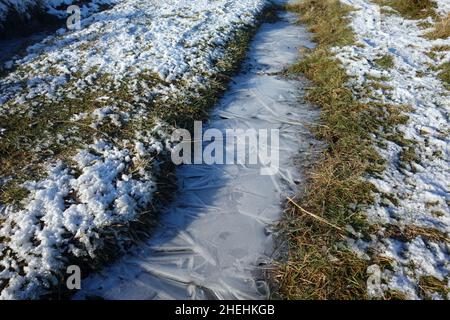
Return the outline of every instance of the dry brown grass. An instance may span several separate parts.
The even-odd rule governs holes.
[[[396,239],[403,242],[409,242],[416,238],[420,236],[426,241],[431,241],[440,243],[445,242],[450,243],[448,235],[438,230],[431,228],[422,227],[411,225],[404,226],[401,228],[396,225],[387,225],[386,227],[385,236],[391,238]]]
[[[384,294],[384,299],[387,300],[407,300],[407,298],[405,294],[397,290],[389,289],[391,290],[387,290]]]
[[[418,287],[419,285],[419,291],[421,298],[426,299],[431,299],[433,293],[436,293],[442,296],[445,300],[450,292],[447,286],[447,284],[445,280],[440,280],[435,277],[431,276],[422,276],[421,278],[420,276]]]
[[[288,262],[281,264],[274,274],[274,279],[279,287],[278,293],[284,299],[347,299],[345,300],[366,298],[365,281],[367,265],[365,261],[358,258],[355,254],[339,245],[338,241],[343,239],[341,234],[334,229],[307,215],[303,214],[292,207],[287,210],[284,228],[290,230],[289,239],[289,258]]]
[[[449,90],[450,90],[450,62],[447,62],[442,64],[437,68],[438,72],[438,76],[441,80],[446,88]]]
[[[431,31],[425,34],[425,37],[432,40],[441,39],[446,39],[450,37],[450,14],[447,15],[447,16],[440,19],[436,24],[433,31]]]
[[[374,60],[374,62],[384,69],[392,69],[394,66],[395,65],[393,57],[390,55],[387,54],[382,57],[378,59]]]
[[[437,15],[435,11],[437,5],[435,1],[429,0],[375,0],[374,2],[384,6],[390,6],[406,18],[411,19],[421,19],[429,17],[429,16],[436,17]]]

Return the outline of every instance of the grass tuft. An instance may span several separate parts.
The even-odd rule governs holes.
[[[394,60],[392,56],[387,54],[382,57],[373,61],[382,68],[386,70],[391,69],[395,66]]]
[[[438,76],[441,80],[446,88],[450,90],[450,62],[445,62],[447,63],[444,63],[438,67],[439,71]]]
[[[390,6],[398,12],[404,17],[410,19],[423,19],[429,17],[436,17],[437,15],[436,11],[437,5],[435,1],[429,0],[375,0],[374,2],[384,6]]]
[[[431,31],[425,34],[425,37],[432,40],[441,39],[446,39],[450,37],[450,14],[447,15],[447,16],[440,19],[436,24],[433,31]]]
[[[440,280],[435,277],[431,276],[422,276],[419,280],[419,291],[422,298],[427,299],[431,299],[433,293],[436,293],[440,295],[445,299],[446,299],[449,293],[450,293],[446,281]]]
[[[441,243],[450,243],[448,235],[436,229],[409,225],[401,227],[391,224],[384,226],[386,227],[385,236],[391,238],[404,242],[409,242],[418,237],[422,237],[423,240]]]

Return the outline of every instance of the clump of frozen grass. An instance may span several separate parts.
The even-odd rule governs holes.
[[[412,19],[421,19],[429,17],[435,17],[436,15],[437,3],[433,0],[375,0],[374,2],[378,3],[384,6],[390,6],[402,15],[407,18]]]
[[[450,62],[445,62],[447,63],[443,63],[438,69],[439,71],[438,77],[441,79],[448,89],[450,89]]]
[[[426,38],[432,40],[446,39],[450,38],[450,13],[445,16],[440,18],[431,31],[427,32],[425,35]],[[437,68],[439,78],[443,81],[447,88],[450,88],[450,61],[446,61],[440,64]],[[432,48],[432,52],[450,52],[450,46],[441,45],[437,45]]]
[[[425,36],[429,39],[433,40],[440,39],[446,39],[450,37],[450,14],[447,15],[447,16],[440,18],[434,27],[432,31],[428,32]]]

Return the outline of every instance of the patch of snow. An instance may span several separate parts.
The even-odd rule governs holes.
[[[437,0],[435,1],[438,7],[437,10],[439,14],[443,15],[447,15],[450,11],[450,1],[446,0]]]
[[[4,255],[0,261],[0,279],[8,280],[8,285],[1,293],[0,298],[8,299],[17,298],[23,299],[36,298],[45,291],[45,287],[53,281],[57,281],[54,274],[67,263],[65,256],[83,257],[87,255],[94,258],[96,250],[102,247],[101,233],[105,228],[119,223],[124,224],[137,219],[139,215],[149,207],[156,187],[156,183],[150,171],[138,178],[131,178],[126,173],[132,164],[130,156],[138,160],[134,150],[119,149],[102,140],[88,147],[91,151],[81,150],[73,159],[77,165],[71,168],[60,162],[48,169],[48,177],[41,181],[27,183],[23,184],[30,193],[24,204],[24,209],[19,211],[9,207],[0,228],[0,238],[7,239],[1,244]],[[21,271],[19,262],[26,265]],[[25,274],[20,276],[22,270]],[[79,169],[79,173],[73,171]]]

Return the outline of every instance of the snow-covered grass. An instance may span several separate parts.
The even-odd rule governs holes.
[[[84,29],[74,32],[60,30],[40,43],[28,48],[26,56],[13,59],[5,63],[0,81],[0,171],[1,175],[0,276],[0,298],[36,298],[45,294],[56,285],[71,262],[91,266],[107,259],[111,247],[126,246],[133,240],[132,224],[152,217],[161,189],[168,182],[158,183],[168,172],[164,169],[172,144],[167,134],[173,126],[189,126],[189,120],[204,117],[208,106],[216,100],[227,77],[244,53],[250,32],[266,5],[266,0],[171,1],[122,0],[109,10],[94,14],[83,20]]]
[[[424,35],[428,38],[432,40],[442,39],[446,39],[450,37],[450,14],[445,15],[447,16],[444,15],[435,25],[433,30]]]
[[[449,131],[448,116],[450,101],[439,66],[445,66],[449,59],[449,37],[428,37],[440,20],[437,14],[446,17],[450,9],[450,2],[446,0],[431,2],[431,10],[420,10],[420,20],[409,20],[402,15],[418,17],[414,13],[402,11],[402,7],[395,7],[403,1],[381,1],[399,11],[379,5],[380,1],[358,0],[340,0],[342,4],[354,9],[350,12],[340,9],[337,0],[305,1],[309,8],[299,12],[310,26],[319,45],[300,65],[300,70],[317,85],[309,94],[310,100],[323,108],[323,120],[331,134],[323,134],[327,129],[317,130],[330,145],[322,160],[312,172],[310,187],[298,201],[303,207],[348,230],[343,234],[332,230],[296,211],[290,217],[297,223],[291,224],[293,246],[301,249],[282,270],[282,293],[289,297],[350,298],[448,298],[450,262],[449,249],[450,215],[449,177]],[[338,22],[326,29],[327,21],[341,21],[344,15],[349,15],[350,35]],[[360,285],[369,276],[370,280],[362,294]],[[359,258],[345,254],[349,247],[358,254]],[[306,257],[323,263],[309,266]],[[361,272],[361,259],[366,262],[367,272]],[[347,90],[351,90],[352,96],[358,103],[346,98]],[[362,128],[369,134],[368,140],[359,132]],[[310,289],[307,296],[298,287]],[[347,235],[346,247],[340,240]],[[307,241],[308,237],[315,237],[313,244]],[[355,147],[356,154],[345,146]],[[355,219],[358,215],[363,219],[358,223]],[[338,201],[332,200],[336,193]]]
[[[351,82],[353,86],[364,86],[366,81],[365,75],[377,75],[382,74],[388,78],[381,82],[392,88],[387,92],[377,94],[369,98],[398,106],[408,105],[409,109],[405,114],[409,117],[408,122],[397,127],[403,136],[402,142],[390,140],[387,136],[374,136],[378,144],[378,151],[387,162],[387,167],[383,174],[369,178],[379,192],[376,196],[376,203],[366,211],[370,222],[382,226],[373,237],[369,250],[392,259],[392,264],[382,272],[382,282],[378,289],[370,288],[370,293],[394,290],[403,293],[408,298],[430,297],[437,298],[440,294],[433,292],[421,293],[419,283],[422,276],[433,277],[441,281],[448,282],[450,269],[449,240],[450,223],[449,196],[449,131],[448,114],[450,106],[449,94],[434,67],[450,60],[449,50],[441,52],[433,61],[427,54],[434,46],[449,46],[450,38],[430,40],[425,37],[427,31],[419,27],[420,21],[406,19],[402,16],[382,13],[379,6],[369,1],[359,0],[342,0],[357,9],[352,16],[352,27],[357,37],[359,46],[351,46],[340,49],[337,55],[344,65],[349,75],[355,76]],[[386,236],[392,226],[396,226],[406,235],[410,229],[425,228],[442,234],[441,238],[429,237],[426,232],[416,232],[414,237],[408,238]],[[371,63],[375,58],[389,53],[393,57],[394,65],[390,70],[381,70]],[[436,8],[446,2],[448,8],[449,0],[437,1]],[[444,18],[449,12],[442,12]],[[432,22],[431,18],[420,16]],[[361,245],[367,250],[367,245]]]

